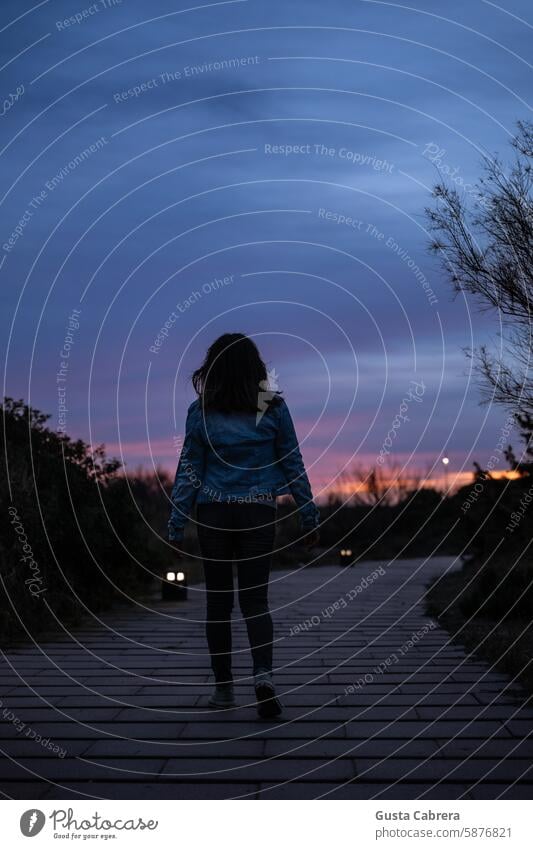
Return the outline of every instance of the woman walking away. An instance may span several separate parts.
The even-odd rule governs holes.
[[[254,342],[242,333],[221,335],[208,349],[204,362],[193,374],[192,382],[198,396],[188,409],[185,436],[171,497],[173,506],[169,522],[169,539],[179,554],[185,524],[196,503],[199,542],[204,565],[207,601],[206,632],[216,687],[208,703],[213,708],[235,707],[232,672],[231,615],[234,595],[232,561],[237,565],[239,605],[246,624],[251,649],[258,714],[263,717],[278,716],[282,709],[272,681],[272,655],[273,627],[268,605],[268,585],[275,530],[276,495],[290,492],[299,511],[305,544],[310,547],[318,542],[319,512],[314,502],[289,410],[283,398],[268,386],[266,367]]]

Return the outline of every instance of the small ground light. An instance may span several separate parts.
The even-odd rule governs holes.
[[[339,561],[340,565],[348,565],[348,564],[352,565],[352,558],[353,552],[351,548],[343,548],[339,550]]]
[[[161,592],[163,600],[183,600],[187,598],[188,586],[188,578],[186,568],[179,571],[163,571],[161,577]]]

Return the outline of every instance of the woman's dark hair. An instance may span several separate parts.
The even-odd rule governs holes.
[[[192,381],[194,388],[201,400],[204,410],[215,410],[226,413],[239,412],[265,412],[268,406],[280,403],[281,399],[277,391],[272,391],[267,384],[267,369],[254,342],[243,333],[226,333],[214,341],[209,348],[201,366],[192,373]]]

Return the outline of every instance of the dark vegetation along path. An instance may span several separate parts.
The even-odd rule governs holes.
[[[39,646],[14,646],[2,659],[0,671],[1,748],[0,787],[5,795],[16,798],[419,798],[530,798],[533,787],[533,710],[523,706],[524,696],[510,680],[448,641],[448,633],[425,613],[424,590],[431,577],[452,566],[451,557],[426,561],[368,562],[344,570],[328,567],[274,573],[271,596],[276,624],[277,681],[286,708],[283,722],[266,722],[256,719],[243,626],[236,622],[234,647],[239,709],[214,714],[206,708],[210,677],[204,641],[202,586],[190,588],[187,602],[155,602],[151,608],[120,609],[73,631],[44,640]]]

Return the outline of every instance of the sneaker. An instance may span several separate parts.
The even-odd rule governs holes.
[[[266,671],[261,671],[254,676],[254,684],[257,703],[257,710],[260,717],[265,718],[272,718],[280,715],[282,711],[282,706],[276,695],[271,673]]]
[[[216,685],[214,690],[208,701],[208,706],[219,709],[226,709],[236,707],[236,703],[234,695],[233,685],[229,684],[224,685]]]

